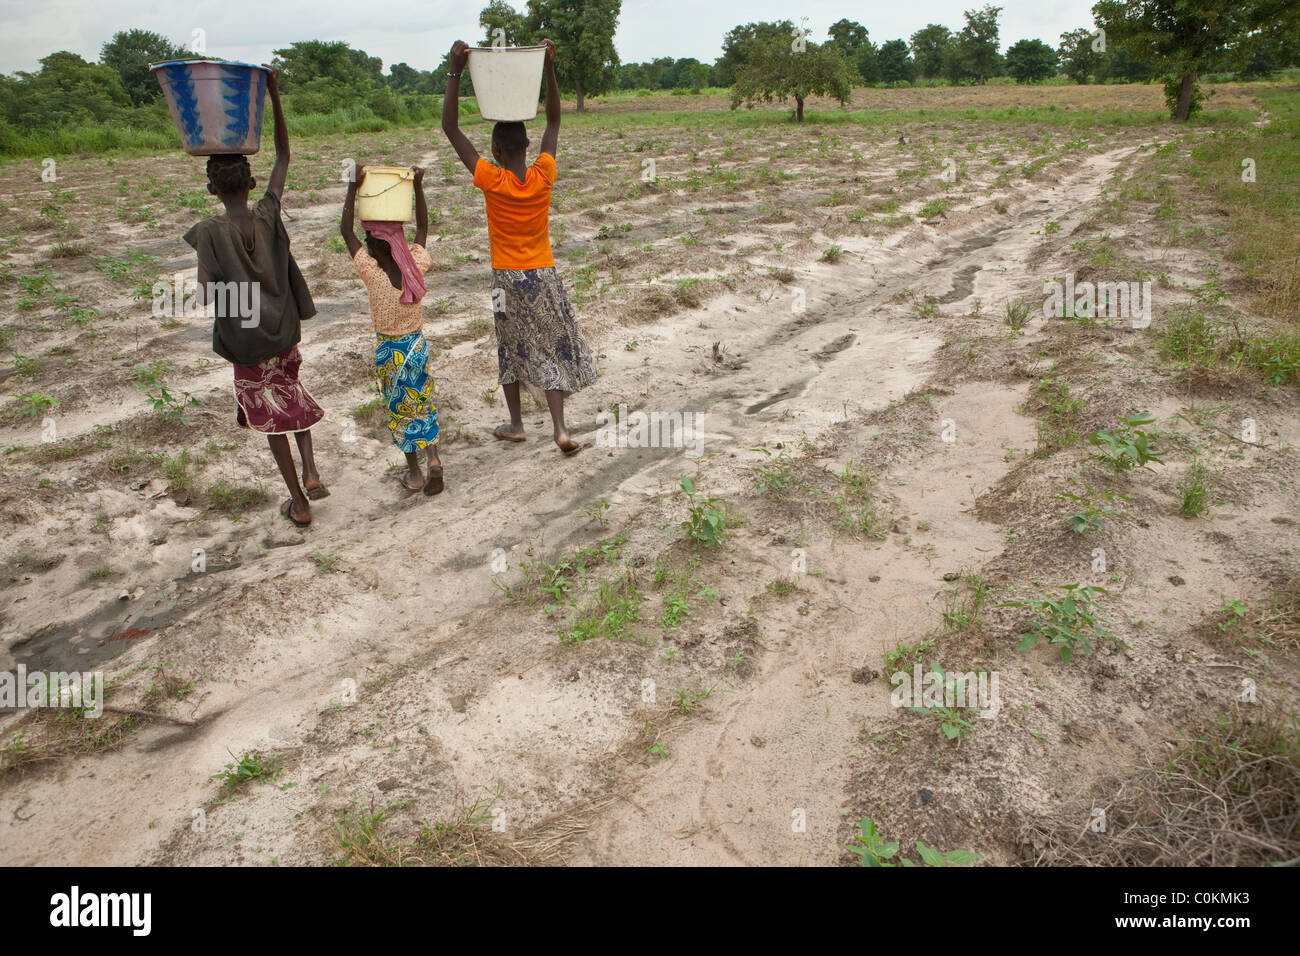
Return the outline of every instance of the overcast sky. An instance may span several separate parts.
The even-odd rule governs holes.
[[[145,0],[0,0],[0,72],[37,69],[39,58],[58,50],[69,50],[92,60],[115,31],[139,27],[154,30],[187,47],[195,28],[204,30],[209,55],[258,62],[269,61],[273,50],[297,40],[343,40],[383,60],[385,71],[392,62],[404,62],[419,69],[434,69],[456,38],[474,43],[482,38],[477,15],[487,0],[419,0],[398,4],[352,0],[202,0],[192,3]],[[719,55],[722,35],[735,25],[752,21],[808,18],[814,41],[823,39],[829,25],[844,16],[865,24],[874,43],[905,38],[929,22],[960,28],[964,9],[982,6],[985,0],[928,0],[856,2],[833,0],[624,0],[614,42],[623,62],[641,62],[661,56],[695,57],[709,64]],[[1055,47],[1060,33],[1092,23],[1091,0],[1002,0],[1001,38],[1003,49],[1021,38],[1039,38]]]

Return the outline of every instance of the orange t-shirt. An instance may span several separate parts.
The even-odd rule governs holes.
[[[513,172],[494,165],[480,157],[474,172],[473,184],[484,192],[493,269],[524,270],[554,266],[549,234],[549,212],[551,192],[557,173],[554,156],[543,152],[528,170],[522,184]]]

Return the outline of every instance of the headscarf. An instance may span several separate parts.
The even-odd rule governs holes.
[[[400,301],[407,304],[420,302],[427,291],[421,272],[415,264],[405,238],[403,223],[386,221],[362,221],[363,229],[374,238],[386,241],[402,276],[402,295]]]

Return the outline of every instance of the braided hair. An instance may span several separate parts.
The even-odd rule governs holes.
[[[256,181],[252,175],[250,164],[245,156],[236,154],[220,154],[209,156],[206,167],[208,179],[207,190],[214,195],[238,193],[247,190],[251,191],[256,186]]]

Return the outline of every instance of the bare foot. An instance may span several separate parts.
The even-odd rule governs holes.
[[[556,435],[554,439],[555,442],[565,456],[571,456],[576,454],[582,450],[582,446],[571,438],[571,437],[566,431]]]
[[[522,426],[517,428],[511,424],[507,423],[497,426],[493,433],[497,439],[513,442],[521,442],[526,440]]]
[[[400,477],[400,484],[409,491],[416,492],[421,490],[424,485],[424,476],[417,470],[404,472]]]

